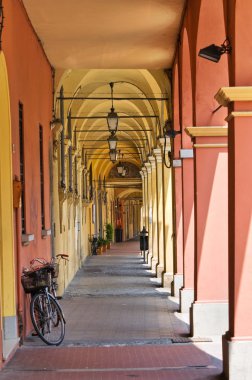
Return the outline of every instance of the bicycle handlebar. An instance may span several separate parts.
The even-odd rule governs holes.
[[[69,259],[69,255],[67,254],[57,254],[56,257],[58,258],[59,257],[67,261],[69,261],[68,257]]]

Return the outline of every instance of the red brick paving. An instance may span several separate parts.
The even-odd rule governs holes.
[[[69,347],[47,348],[23,348],[18,351],[13,360],[9,363],[7,367],[13,369],[19,369],[40,370],[46,368],[47,370],[60,369],[104,369],[151,368],[181,367],[208,366],[212,364],[210,357],[193,345],[148,345],[144,346],[102,347]]]
[[[82,379],[98,380],[135,378],[140,379],[168,379],[173,380],[186,379],[193,380],[206,379],[219,379],[220,370],[216,368],[210,356],[205,353],[195,346],[196,345],[174,345],[156,346],[152,345],[144,346],[106,347],[70,347],[48,348],[24,348],[19,349],[14,358],[0,374],[0,379],[6,380],[17,379],[56,379],[69,379],[73,380]]]
[[[140,253],[140,245],[139,241],[131,240],[127,242],[117,243],[111,244],[111,248],[106,250],[106,252],[103,252],[102,255],[117,255],[121,256],[130,255],[137,255],[137,257]]]

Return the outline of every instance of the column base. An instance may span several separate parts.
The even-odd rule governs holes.
[[[180,293],[180,290],[183,286],[183,274],[175,274],[174,277],[173,281],[171,285],[171,295],[178,298]]]
[[[192,336],[204,336],[223,335],[228,328],[228,302],[213,302],[205,303],[201,302],[197,302],[192,304],[190,311],[190,327]]]
[[[148,251],[142,251],[143,253],[143,259],[145,264],[148,264]]]
[[[152,260],[153,254],[152,256],[152,252],[148,252],[148,254],[146,256],[146,260],[147,264],[151,267]]]
[[[3,360],[7,360],[10,356],[16,349],[17,348],[19,343],[19,339],[17,331],[17,317],[15,316],[10,316],[6,317],[3,317]]]
[[[156,258],[152,258],[151,267],[152,270],[156,272],[154,273],[157,273],[157,269],[158,261]]]
[[[171,284],[173,280],[173,273],[168,272],[164,272],[166,273],[163,273],[163,281],[162,281],[164,289],[165,288],[169,288],[169,289],[171,288]]]
[[[162,279],[164,271],[164,266],[162,266],[159,264],[158,263],[157,270],[157,278],[161,278]]]
[[[183,313],[188,313],[191,306],[194,301],[194,289],[182,288],[179,293],[180,303],[180,312]]]
[[[252,379],[252,363],[251,359],[252,355],[252,340],[240,341],[229,341],[225,334],[222,339],[223,347],[223,367],[224,373],[226,378],[230,380],[245,379]]]
[[[19,338],[14,339],[4,340],[3,341],[3,351],[2,356],[3,354],[3,360],[6,361],[13,355],[19,346],[19,342],[20,342]]]

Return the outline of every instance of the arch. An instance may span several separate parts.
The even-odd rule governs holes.
[[[130,94],[142,101],[134,100],[114,101],[116,112],[123,116],[137,115],[139,118],[126,118],[120,119],[120,125],[119,129],[129,129],[129,131],[118,131],[118,137],[126,141],[122,144],[127,147],[126,152],[132,151],[135,155],[129,160],[140,166],[146,160],[152,149],[156,147],[157,141],[157,135],[162,136],[161,124],[165,119],[169,112],[168,101],[141,100],[146,97],[153,96],[161,97],[163,93],[167,96],[170,89],[169,79],[163,70],[155,70],[151,71],[143,69],[139,70],[132,70],[128,69],[122,70],[103,70],[93,69],[91,70],[67,70],[63,72],[59,72],[56,80],[57,84],[57,90],[56,95],[62,85],[64,88],[64,96],[73,96],[96,97],[102,95],[109,98],[97,101],[93,100],[70,100],[64,101],[64,113],[66,118],[69,113],[70,108],[73,115],[78,117],[83,116],[93,117],[97,115],[102,116],[106,115],[111,106],[110,95],[110,89],[109,82],[114,81],[114,95]],[[106,125],[106,120],[102,119],[72,119],[72,126],[74,133],[77,150],[80,151],[84,145],[94,148],[96,154],[100,153],[105,154],[107,146],[106,142],[100,140],[107,140],[109,134]],[[102,171],[107,173],[112,165],[108,160],[98,160],[92,159],[95,175],[99,175]],[[149,118],[141,117],[141,115],[156,115],[158,118]],[[57,102],[56,114],[59,112]],[[95,140],[89,141],[85,145],[85,140]],[[100,149],[95,148],[105,148],[104,152]],[[63,124],[67,129],[67,122]],[[102,129],[101,133],[96,132],[100,129]],[[141,141],[142,138],[147,140]]]
[[[252,67],[252,57],[251,52],[252,48],[251,31],[252,33],[251,18],[251,0],[225,0],[225,10],[227,14],[227,33],[231,43],[232,51],[229,62],[230,64],[230,86],[250,86],[252,82],[251,65]]]
[[[136,193],[140,195],[142,195],[142,190],[132,189],[127,189],[122,191],[118,194],[118,198],[123,199],[121,198],[126,198],[131,194]]]
[[[14,264],[14,246],[13,217],[13,199],[12,170],[11,135],[10,103],[8,77],[5,58],[2,50],[0,53],[0,81],[1,85],[0,90],[0,125],[2,126],[0,129],[0,240],[1,282],[1,307],[2,315],[3,337],[3,342],[10,340],[16,342],[17,337],[16,304],[16,297],[15,280],[16,276]],[[4,349],[3,356],[6,354]],[[5,349],[5,343],[2,348]]]
[[[183,29],[182,38],[181,61],[181,72],[180,91],[180,95],[183,100],[180,105],[181,107],[180,111],[181,117],[181,121],[180,119],[182,130],[186,127],[193,125],[193,113],[192,90],[192,77],[191,60],[189,42],[188,33],[186,28]],[[182,143],[184,148],[191,148],[191,141],[189,137],[183,131],[182,136]]]

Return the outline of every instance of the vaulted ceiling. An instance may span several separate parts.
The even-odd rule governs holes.
[[[29,0],[23,0],[29,17],[42,43],[52,65],[57,68],[89,68],[132,68],[161,69],[171,67],[185,0],[70,0],[45,0],[41,1]]]
[[[170,104],[167,99],[170,95],[170,83],[165,69],[171,68],[177,42],[185,0],[45,0],[41,1],[23,0],[26,11],[52,65],[56,69],[55,84],[55,115],[59,117],[59,92],[62,85],[64,89],[64,102],[66,135],[67,133],[67,120],[70,110],[73,117],[80,117],[72,120],[72,129],[79,148],[83,146],[97,174],[108,175],[113,165],[109,158],[107,139],[109,135],[106,118],[111,106],[109,82],[114,82],[114,96],[123,98],[123,100],[115,100],[114,106],[119,117],[126,116],[126,118],[119,118],[118,136],[118,149],[123,156],[124,160],[140,167],[155,146],[157,137],[162,135],[162,127],[169,114]],[[154,99],[164,97],[163,101]],[[87,97],[100,98],[91,100]]]

